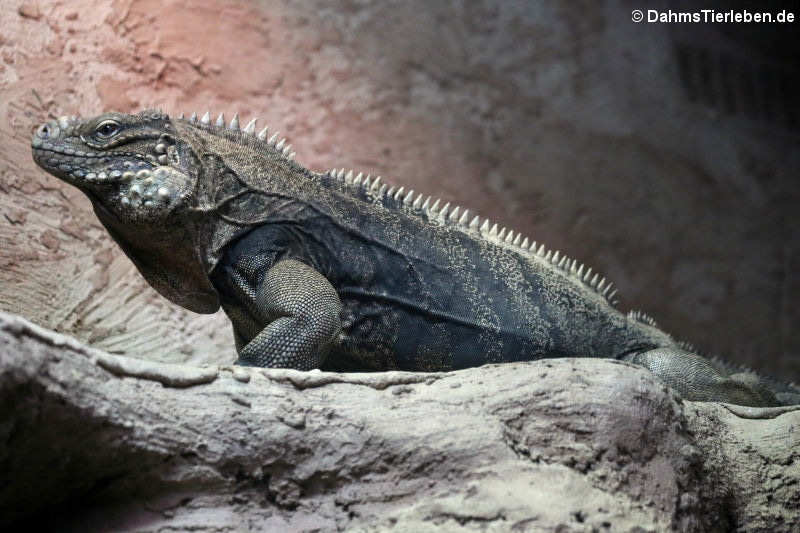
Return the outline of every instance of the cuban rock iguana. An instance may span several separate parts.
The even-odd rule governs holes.
[[[493,363],[575,355],[618,359],[642,365],[686,399],[728,402],[753,406],[776,406],[800,403],[800,390],[703,358],[659,329],[644,313],[617,311],[612,286],[591,269],[462,209],[351,171],[312,172],[295,162],[290,146],[266,129],[256,134],[255,119],[241,129],[238,115],[227,125],[222,115],[213,123],[209,115],[173,118],[155,109],[132,115],[111,112],[85,120],[67,116],[40,126],[31,139],[34,161],[48,172],[86,193],[98,218],[151,285],[172,302],[199,313],[214,313],[221,306],[232,322],[240,365],[301,369],[440,371]]]

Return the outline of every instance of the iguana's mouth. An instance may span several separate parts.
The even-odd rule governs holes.
[[[94,172],[91,168],[91,163],[100,162],[106,155],[100,153],[83,151],[50,143],[42,143],[38,146],[32,142],[34,161],[46,170],[57,175],[70,176],[78,179],[95,180],[114,179],[122,176],[122,171],[104,171]]]
[[[51,121],[41,125],[33,135],[31,143],[34,161],[42,168],[60,179],[76,185],[110,182],[132,177],[137,172],[143,169],[148,169],[152,166],[143,161],[139,164],[131,161],[123,161],[119,164],[120,168],[110,168],[115,154],[91,150],[83,145],[74,145],[65,138],[79,121],[73,117],[62,117],[56,121]],[[105,168],[99,168],[103,164],[107,164]]]

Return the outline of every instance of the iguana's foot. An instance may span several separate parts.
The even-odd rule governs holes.
[[[724,367],[696,354],[675,348],[660,348],[628,355],[623,360],[637,364],[648,369],[660,380],[675,390],[685,399],[695,401],[711,401],[724,402],[747,406],[764,407],[800,404],[800,391],[787,386],[779,386],[750,372],[738,371]]]

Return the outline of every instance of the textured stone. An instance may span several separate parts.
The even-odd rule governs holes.
[[[800,441],[800,411],[758,419],[738,418],[723,405],[682,402],[642,369],[611,360],[564,359],[491,366],[442,374],[382,373],[372,375],[214,367],[215,379],[177,388],[163,385],[169,377],[203,370],[178,364],[155,364],[107,354],[12,315],[0,314],[0,526],[48,526],[61,531],[109,530],[128,531],[192,530],[197,531],[335,530],[460,531],[662,531],[673,528],[683,531],[796,531],[800,474],[796,454]],[[113,356],[117,362],[113,373],[105,369]]]

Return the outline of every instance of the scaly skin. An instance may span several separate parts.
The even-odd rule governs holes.
[[[751,374],[730,372],[681,347],[647,316],[637,312],[624,315],[614,307],[612,286],[581,265],[459,209],[341,170],[318,175],[297,164],[283,141],[255,131],[253,122],[241,130],[236,116],[228,127],[221,118],[211,125],[210,116],[172,119],[156,110],[134,115],[110,113],[86,120],[65,117],[42,126],[32,138],[34,160],[47,171],[87,193],[100,220],[151,284],[168,299],[196,312],[212,313],[221,305],[233,323],[240,364],[303,369],[432,371],[464,368],[489,363],[575,355],[623,359],[646,367],[685,398],[764,406],[800,403],[800,391],[763,380]]]

